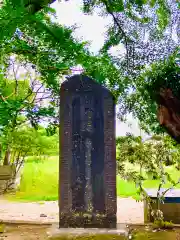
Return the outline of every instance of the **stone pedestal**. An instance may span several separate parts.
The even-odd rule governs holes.
[[[116,216],[112,215],[112,216],[96,214],[96,215],[84,213],[80,214],[75,214],[75,213],[73,214],[68,214],[70,215],[65,214],[64,217],[61,213],[60,223],[59,225],[60,229],[63,225],[64,228],[68,227],[75,228],[107,228],[116,229]]]
[[[58,226],[59,225],[55,225],[49,229],[47,233],[48,235],[48,239],[53,240],[63,240],[67,239],[71,240],[80,239],[93,240],[100,239],[100,235],[102,236],[102,240],[111,240],[109,239],[118,240],[123,240],[127,239],[128,235],[128,233],[127,229],[109,229],[103,228],[105,229],[91,228],[63,228],[59,229]]]

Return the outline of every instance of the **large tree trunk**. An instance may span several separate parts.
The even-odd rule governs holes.
[[[180,143],[180,100],[176,97],[174,95],[171,89],[164,88],[166,89],[161,89],[159,95],[159,101],[157,102],[159,106],[158,113],[158,118],[160,125],[164,126],[169,135],[173,138],[179,143]]]
[[[9,146],[8,145],[6,152],[5,153],[3,165],[9,165],[10,162],[10,158],[11,154]]]

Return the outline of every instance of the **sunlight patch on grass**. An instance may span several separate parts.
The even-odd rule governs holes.
[[[23,200],[34,201],[53,201],[58,199],[58,173],[59,169],[58,162],[58,157],[51,157],[51,158],[43,160],[44,161],[32,161],[32,158],[31,160],[26,162],[25,165],[19,191],[17,191],[15,195],[9,195],[9,199]]]

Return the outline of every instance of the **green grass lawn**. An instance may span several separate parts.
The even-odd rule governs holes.
[[[7,196],[10,200],[27,201],[43,201],[58,200],[58,169],[59,171],[58,162],[58,157],[52,157],[43,160],[39,160],[32,158],[30,158],[26,161],[19,191],[12,195]],[[118,196],[125,197],[129,197],[138,198],[136,191],[136,187],[134,183],[123,180],[117,175],[117,192]],[[144,182],[144,187],[149,188],[155,188],[159,185],[157,180],[149,180]],[[176,181],[180,177],[180,173],[173,168],[169,166],[168,171]],[[165,187],[171,186],[168,183]],[[178,187],[180,188],[180,184]]]

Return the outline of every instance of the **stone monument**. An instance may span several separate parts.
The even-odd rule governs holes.
[[[116,212],[117,208],[116,203],[116,155],[115,132],[115,102],[113,96],[110,91],[105,88],[89,77],[82,75],[76,75],[71,77],[66,81],[62,83],[60,93],[60,143],[59,196],[59,206],[60,210],[59,217],[59,228],[79,227],[96,228],[116,228]]]

